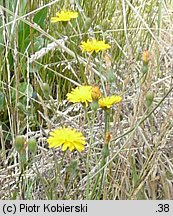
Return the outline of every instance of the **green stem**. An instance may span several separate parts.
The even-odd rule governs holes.
[[[97,178],[96,178],[94,186],[91,194],[90,199],[93,200],[94,198],[95,193],[98,183],[100,177],[100,173],[98,173]]]
[[[88,125],[90,121],[89,116],[87,111],[87,107],[84,105],[83,105],[85,113],[84,125],[85,123],[86,125],[88,121]]]
[[[104,166],[105,166],[106,162],[106,158],[108,157],[109,153],[108,143],[106,143],[106,137],[108,130],[109,132],[110,126],[110,109],[106,109],[108,110],[105,110],[105,124],[104,133],[105,141],[102,151],[102,159],[100,169]],[[95,193],[99,180],[100,179],[100,183],[99,188],[97,195],[96,194],[97,199],[100,199],[101,194],[102,190],[102,187],[104,183],[104,177],[103,179],[106,166],[104,169],[102,169],[101,173],[98,173],[94,186],[91,196],[91,198],[92,200]],[[100,178],[101,177],[101,180]]]
[[[107,133],[110,129],[110,109],[106,109],[108,110],[105,110],[105,124],[104,135],[106,139],[106,135]]]
[[[91,146],[93,142],[93,132],[95,121],[95,117],[96,113],[94,110],[92,117],[92,124],[90,128],[90,140],[88,152],[87,157],[87,164],[86,162],[87,166],[86,164],[87,168],[86,166],[87,172],[87,189],[86,194],[87,200],[89,199],[90,187],[90,173],[89,175],[90,169],[90,160],[91,150]]]
[[[57,156],[56,157],[55,152],[53,149],[53,157],[55,164],[56,167],[55,172],[55,176],[54,180],[50,186],[50,189],[53,189],[51,188],[56,186],[56,184],[61,185],[61,181],[60,176],[61,176],[60,174],[61,168],[63,164],[64,158],[67,151],[64,151],[61,159],[60,163],[58,163]]]

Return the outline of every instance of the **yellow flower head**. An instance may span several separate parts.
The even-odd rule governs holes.
[[[64,151],[68,149],[68,147],[70,151],[74,151],[72,150],[76,149],[80,152],[84,150],[84,146],[86,143],[85,139],[81,132],[76,131],[75,129],[67,128],[64,127],[64,128],[55,129],[54,131],[50,132],[50,136],[48,137],[47,141],[49,145],[49,148],[56,148],[60,146],[62,146],[62,151]]]
[[[115,95],[112,96],[99,99],[98,103],[100,107],[100,108],[104,109],[109,108],[113,105],[117,103],[121,102],[122,98],[121,96],[113,96]]]
[[[88,106],[88,102],[92,102],[91,91],[92,93],[92,87],[90,86],[81,86],[79,87],[74,88],[76,89],[72,89],[71,93],[68,93],[67,96],[67,100],[68,100],[73,103],[79,103],[77,102],[85,103],[86,106]]]
[[[87,42],[81,42],[81,47],[83,52],[87,52],[92,53],[95,51],[97,54],[99,51],[103,51],[110,48],[110,45],[105,43],[104,41],[98,41],[95,39],[91,40],[87,40]]]
[[[70,21],[70,20],[78,17],[78,12],[66,11],[61,11],[56,13],[56,17],[51,17],[51,22],[53,23],[61,21],[68,22],[66,21]]]

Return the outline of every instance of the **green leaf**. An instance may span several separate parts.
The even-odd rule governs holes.
[[[131,168],[132,176],[132,178],[133,184],[135,187],[139,179],[137,171],[135,158],[132,157],[131,160],[131,166],[132,170]]]
[[[20,82],[19,89],[19,93],[20,97],[23,97],[25,95],[26,97],[27,93],[27,83],[25,82],[21,83]],[[28,97],[32,97],[33,92],[33,88],[31,84],[29,84],[28,89]]]
[[[47,11],[48,11],[47,7],[46,7],[42,9],[35,14],[33,21],[38,24],[41,28],[44,28],[45,26],[45,20],[47,16]]]
[[[25,102],[23,101],[26,101],[27,91],[27,83],[25,82],[23,82],[19,84],[19,90],[18,88],[19,92],[19,98],[21,103],[24,104]],[[31,98],[33,94],[33,88],[31,84],[29,84],[28,89],[28,97]],[[13,89],[12,92],[12,101],[14,102],[16,98],[16,89]],[[21,106],[20,103],[19,106]]]
[[[20,52],[24,52],[29,44],[30,40],[30,26],[25,23],[21,21],[19,25],[18,37],[18,41],[19,47]]]

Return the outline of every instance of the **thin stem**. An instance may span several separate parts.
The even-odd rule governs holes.
[[[106,139],[108,130],[109,132],[110,126],[110,109],[106,109],[105,112],[105,124],[104,135],[105,141],[104,146],[102,152],[103,157],[102,160],[101,165],[101,169],[106,163],[106,158],[108,157],[109,153],[109,147],[107,142]],[[104,183],[104,175],[106,167],[103,169],[102,169],[101,173],[101,177],[100,186],[98,192],[98,199],[100,199],[101,194]]]
[[[87,163],[86,161],[87,166],[86,164],[87,168],[86,166],[87,172],[87,191],[86,195],[88,201],[89,198],[90,188],[90,173],[89,175],[90,171],[90,162],[91,148],[93,141],[93,132],[95,121],[95,117],[96,113],[97,112],[93,111],[92,120],[92,124],[90,128],[90,140],[88,152],[87,157]]]

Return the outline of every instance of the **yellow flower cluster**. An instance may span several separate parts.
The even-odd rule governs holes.
[[[87,107],[89,102],[92,102],[92,100],[98,100],[99,107],[103,109],[110,108],[111,108],[111,106],[117,103],[121,102],[122,98],[121,96],[117,96],[113,95],[108,97],[102,97],[102,95],[98,86],[81,86],[79,87],[74,88],[76,89],[72,89],[72,92],[67,94],[67,100],[68,100],[73,103],[82,103],[86,105]]]
[[[73,103],[80,103],[78,102],[85,104],[87,107],[89,102],[92,102],[92,100],[97,100],[100,108],[104,109],[108,109],[112,107],[115,104],[121,102],[122,99],[121,96],[117,96],[103,97],[98,86],[82,86],[78,87],[74,88],[76,89],[72,89],[71,93],[67,93],[67,100],[68,100]],[[80,151],[84,150],[84,146],[86,143],[85,139],[82,134],[81,132],[77,132],[75,129],[67,128],[61,128],[59,129],[55,129],[54,131],[50,132],[50,136],[47,140],[48,143],[50,148],[62,146],[62,150],[64,151],[69,148],[70,151],[77,149],[80,153]]]
[[[83,52],[87,52],[91,53],[95,52],[98,53],[100,51],[104,51],[110,48],[110,45],[105,43],[104,41],[99,41],[95,39],[91,40],[87,40],[87,42],[81,42],[81,47]]]
[[[89,103],[93,102],[97,104],[100,108],[105,109],[110,109],[114,104],[118,103],[123,99],[119,96],[117,96],[103,97],[101,92],[98,86],[91,86],[87,85],[85,86],[81,86],[74,88],[71,92],[67,94],[67,99],[69,102],[76,103],[81,103],[87,107]],[[75,148],[76,149],[80,152],[80,151],[84,150],[84,146],[86,143],[85,139],[81,132],[76,131],[75,129],[62,127],[64,128],[58,128],[52,131],[49,136],[47,140],[48,143],[50,148],[62,146],[62,150],[64,151],[68,149],[72,152]],[[93,53],[93,52],[97,53],[100,51],[104,51],[112,47],[110,45],[105,43],[105,41],[93,39],[91,39],[86,41],[82,41],[80,46],[83,52]],[[78,13],[77,12],[67,11],[63,11],[63,10],[57,13],[56,12],[56,17],[51,17],[51,22],[53,23],[61,21],[62,22],[66,22],[78,17]],[[110,137],[106,138],[110,140]]]
[[[82,52],[87,52],[91,53],[95,52],[98,53],[100,51],[104,51],[112,47],[110,45],[105,43],[105,41],[104,41],[93,39],[89,40],[86,41],[88,42],[82,41],[81,44]],[[70,10],[66,11],[62,10],[63,11],[57,12],[55,17],[51,17],[51,20],[49,20],[53,23],[58,22],[65,22],[69,21],[78,17],[78,12],[68,11]]]
[[[56,17],[51,17],[51,22],[53,23],[61,21],[64,22],[70,21],[70,20],[78,17],[78,12],[66,11],[61,11],[56,13]]]

